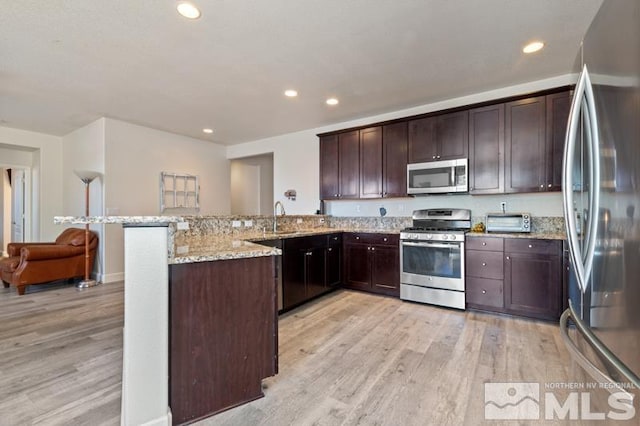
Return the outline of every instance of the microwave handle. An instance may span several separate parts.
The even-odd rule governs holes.
[[[451,167],[450,180],[450,186],[453,187],[455,186],[455,181],[456,177],[455,174],[456,170],[456,166],[455,165]]]

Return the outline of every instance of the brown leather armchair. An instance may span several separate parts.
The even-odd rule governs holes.
[[[7,249],[9,256],[0,260],[0,276],[6,289],[11,285],[16,287],[19,295],[23,295],[28,285],[45,283],[65,279],[70,279],[84,276],[85,266],[85,229],[67,228],[59,235],[55,242],[17,243],[9,243]],[[98,235],[90,230],[89,237],[89,270],[92,270],[98,243]]]

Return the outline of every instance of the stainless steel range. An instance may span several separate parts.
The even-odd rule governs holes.
[[[465,232],[471,228],[471,211],[466,209],[428,209],[413,211],[413,226],[402,231],[400,235],[400,260],[401,264],[400,289],[400,297],[404,300],[426,303],[461,309],[465,309],[465,287],[464,254]]]

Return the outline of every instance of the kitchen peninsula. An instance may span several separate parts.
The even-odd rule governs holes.
[[[186,423],[262,396],[261,379],[277,373],[277,315],[273,257],[280,254],[280,250],[219,236],[212,239],[216,242],[190,256],[174,257],[173,240],[177,223],[184,222],[184,218],[162,216],[156,217],[55,217],[55,224],[122,224],[125,232],[125,315],[123,335],[122,424],[143,424],[164,425]]]

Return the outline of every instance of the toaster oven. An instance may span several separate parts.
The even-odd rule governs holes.
[[[503,232],[526,233],[531,232],[531,217],[529,213],[487,213],[485,223],[487,232]]]

